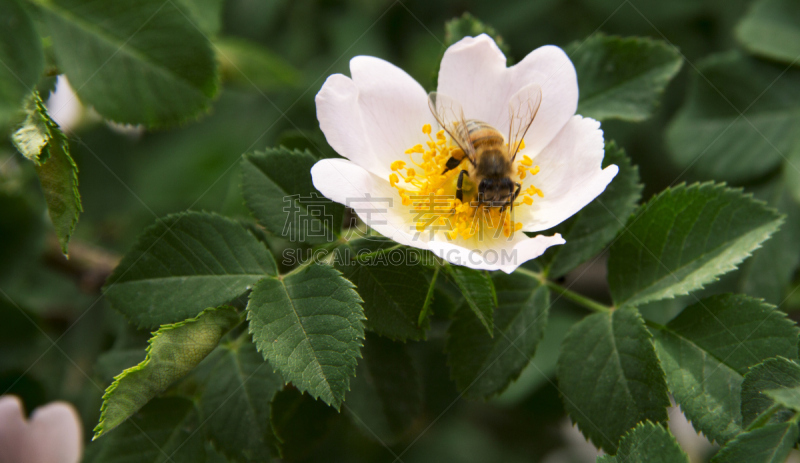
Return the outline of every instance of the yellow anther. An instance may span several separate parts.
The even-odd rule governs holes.
[[[523,223],[516,222],[514,226],[514,230],[517,231],[521,230],[523,225],[521,224]]]
[[[395,173],[393,173],[389,175],[390,184],[393,188],[399,181],[399,178],[397,174]]]
[[[429,141],[425,143],[429,146],[429,148],[435,151],[436,145],[434,142],[430,141]]]
[[[533,161],[532,160],[529,156],[525,155],[523,155],[523,159],[521,162],[522,165],[529,167],[533,165]]]
[[[534,168],[530,169],[529,170],[532,175],[534,175],[538,174],[540,170],[539,166],[535,166]]]
[[[391,170],[396,171],[401,169],[405,167],[406,163],[402,160],[398,160],[391,163]]]
[[[406,172],[408,178],[413,178],[416,174],[416,173],[415,169],[411,168],[408,168]]]
[[[525,144],[524,140],[521,140],[519,146],[519,150],[521,150],[525,148]],[[526,157],[527,159],[527,156]]]
[[[527,194],[532,196],[533,195],[537,195],[541,197],[543,197],[543,192],[534,186],[530,186],[526,191]]]
[[[530,196],[526,196],[523,198],[523,202],[525,205],[529,205],[529,206],[533,204],[533,200]]]
[[[418,144],[413,147],[405,151],[405,154],[419,153],[423,153],[424,152],[423,148],[421,144]]]
[[[446,139],[445,132],[444,130],[439,130],[436,134],[436,138],[441,140],[445,140]]]
[[[432,130],[431,125],[429,124],[425,124],[422,129],[423,133],[428,134],[430,134]]]
[[[439,196],[444,196],[444,192],[445,193],[443,188],[439,188],[436,192],[436,195]]]

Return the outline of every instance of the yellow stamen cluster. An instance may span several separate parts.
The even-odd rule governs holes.
[[[501,212],[499,207],[477,206],[477,185],[471,184],[470,198],[466,191],[470,189],[464,184],[464,203],[456,199],[457,181],[461,168],[452,169],[443,174],[447,161],[454,155],[463,156],[459,147],[449,141],[443,129],[432,135],[432,127],[426,123],[421,130],[428,138],[424,146],[419,144],[405,151],[410,163],[402,160],[394,161],[391,165],[392,173],[388,176],[391,186],[398,189],[403,206],[410,206],[415,213],[416,231],[442,231],[450,241],[460,236],[466,240],[475,236],[498,237],[501,232],[506,238],[522,228],[522,223],[513,221],[511,208],[507,208]],[[520,192],[513,207],[529,206],[533,204],[533,196],[543,197],[543,192],[533,185]],[[539,169],[528,156],[524,156],[516,168],[519,179],[523,179],[527,174],[536,175]],[[522,141],[520,149],[525,146]]]
[[[524,179],[528,172],[532,175],[538,174],[539,170],[539,166],[533,166],[533,162],[531,158],[527,155],[523,155],[523,159],[520,163],[517,168],[517,173],[520,179]],[[524,148],[524,141],[521,145],[520,149]]]

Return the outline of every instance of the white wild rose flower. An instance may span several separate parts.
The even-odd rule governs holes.
[[[81,421],[72,405],[65,402],[52,402],[34,410],[29,419],[25,418],[21,401],[15,396],[8,395],[0,397],[0,463],[78,463],[81,459],[83,446]]]
[[[443,173],[446,162],[459,149],[456,141],[440,128],[430,108],[426,91],[404,71],[381,59],[359,55],[350,61],[351,78],[338,74],[330,75],[316,97],[317,117],[328,142],[344,159],[324,159],[315,164],[311,171],[315,187],[328,198],[352,208],[369,227],[401,244],[426,249],[452,263],[477,269],[513,271],[521,264],[542,255],[548,247],[566,243],[559,234],[529,237],[522,233],[547,230],[569,218],[601,194],[619,170],[614,164],[602,169],[604,142],[599,122],[575,114],[578,102],[576,70],[565,53],[555,45],[538,48],[512,67],[506,67],[506,58],[491,37],[484,35],[463,39],[447,49],[440,66],[437,93],[461,104],[464,120],[484,121],[502,134],[509,134],[511,101],[534,86],[541,103],[515,157],[511,179],[521,187],[512,208],[488,207],[475,200],[477,188],[468,176],[465,180],[463,203],[456,199],[458,172],[467,169],[468,159],[456,168]]]

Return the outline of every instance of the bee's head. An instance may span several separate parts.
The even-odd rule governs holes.
[[[495,178],[488,177],[481,180],[478,190],[479,196],[479,201],[483,203],[487,203],[491,206],[495,206],[500,207],[506,205],[511,201],[515,186],[511,179],[507,177]]]

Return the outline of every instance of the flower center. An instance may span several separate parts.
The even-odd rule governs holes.
[[[533,196],[543,197],[543,192],[532,185],[521,191],[515,199],[512,207],[501,207],[478,202],[478,186],[466,175],[463,180],[462,187],[463,202],[456,197],[458,176],[469,162],[459,147],[448,140],[444,130],[438,131],[433,137],[431,126],[426,123],[421,130],[428,138],[426,148],[419,144],[405,151],[409,161],[397,160],[391,164],[392,172],[389,177],[391,186],[398,189],[403,206],[408,206],[416,214],[414,219],[417,232],[443,232],[450,241],[460,236],[464,239],[490,237],[497,238],[502,234],[507,238],[522,228],[522,223],[513,221],[514,209],[533,205]],[[523,155],[523,159],[517,165],[511,180],[520,182],[527,174],[536,175],[540,170],[527,155]],[[457,158],[463,156],[462,164],[445,172],[445,165],[455,153]],[[524,147],[523,141],[520,150]]]

